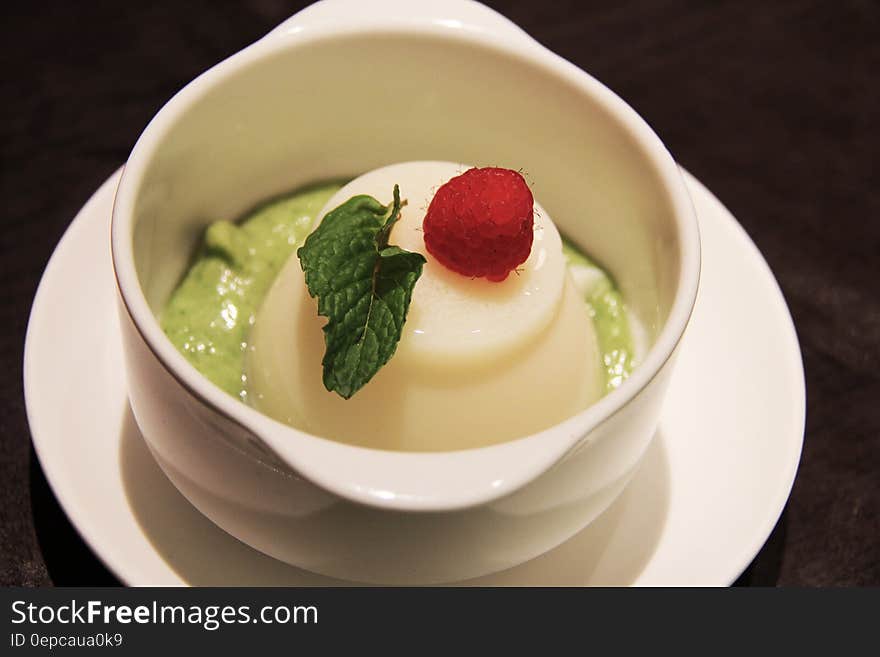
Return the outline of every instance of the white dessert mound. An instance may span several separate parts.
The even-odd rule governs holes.
[[[317,302],[309,297],[296,255],[288,261],[263,302],[252,331],[247,362],[248,394],[255,407],[273,418],[318,436],[373,448],[421,451],[442,451],[483,446],[521,437],[552,426],[583,409],[603,394],[597,342],[591,320],[568,275],[559,235],[549,216],[536,203],[535,238],[531,254],[519,270],[500,283],[464,277],[445,268],[426,252],[421,230],[423,217],[436,189],[468,166],[444,162],[406,162],[371,171],[343,187],[326,205],[319,217],[356,194],[369,194],[386,204],[396,183],[407,203],[391,235],[391,243],[424,254],[428,261],[416,286],[402,338],[393,357],[366,386],[347,401],[325,390],[322,383],[323,325],[326,320],[317,315]]]

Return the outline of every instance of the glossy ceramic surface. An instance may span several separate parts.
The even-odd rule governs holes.
[[[169,102],[146,129],[129,158],[117,192],[111,233],[131,410],[158,464],[189,501],[222,528],[262,552],[315,572],[370,582],[425,583],[465,579],[508,568],[549,550],[588,525],[624,489],[654,437],[677,346],[693,307],[699,275],[699,239],[691,202],[676,165],[657,137],[629,107],[591,77],[543,48],[492,11],[473,3],[385,3],[367,5],[330,0],[286,22],[280,29],[199,77]],[[584,412],[539,434],[491,447],[457,452],[416,454],[363,449],[310,436],[275,422],[229,397],[195,372],[162,334],[155,317],[182,272],[197,236],[211,218],[235,216],[265,198],[309,181],[365,171],[388,162],[433,158],[524,167],[537,184],[536,193],[562,230],[612,270],[631,307],[646,328],[652,346],[629,381]],[[396,92],[408,103],[360,103],[353,108],[351,98],[392,98]],[[458,100],[476,88],[482,91],[463,109]]]
[[[566,543],[520,566],[467,583],[487,585],[725,585],[734,580],[763,544],[780,514],[794,478],[803,437],[805,392],[799,350],[791,320],[775,281],[757,250],[730,214],[694,179],[686,176],[698,213],[705,259],[700,293],[668,392],[657,433],[632,482],[603,515]],[[37,456],[58,500],[81,535],[116,576],[129,585],[349,585],[290,566],[246,546],[210,522],[181,496],[153,460],[129,408],[110,259],[105,243],[118,174],[109,179],[82,210],[55,251],[40,284],[29,323],[25,359],[25,386],[28,416]],[[57,326],[64,324],[67,340],[57,340]]]

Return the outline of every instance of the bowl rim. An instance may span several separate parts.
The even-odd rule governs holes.
[[[125,165],[114,200],[111,227],[111,258],[121,305],[141,339],[165,371],[199,401],[257,438],[299,476],[347,500],[380,508],[410,511],[451,511],[485,504],[518,490],[560,461],[587,436],[631,403],[661,371],[679,344],[694,308],[700,275],[700,238],[695,212],[677,164],[658,136],[629,105],[591,75],[524,35],[496,34],[465,29],[450,24],[420,21],[391,23],[358,19],[347,23],[307,26],[261,39],[201,74],[178,92],[158,111],[139,137]],[[618,387],[580,413],[539,433],[485,447],[445,452],[400,452],[355,446],[323,438],[280,423],[227,394],[195,369],[165,336],[142,291],[134,263],[134,206],[147,166],[178,117],[231,74],[242,71],[284,51],[323,41],[384,34],[458,41],[489,50],[556,77],[589,98],[615,121],[632,141],[666,194],[677,236],[680,268],[672,305],[657,338],[633,373]]]

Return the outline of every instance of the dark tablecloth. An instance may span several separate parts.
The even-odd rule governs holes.
[[[880,234],[876,123],[880,116],[880,4],[872,0],[761,2],[673,0],[606,2],[500,0],[491,3],[549,47],[605,82],[648,120],[681,164],[704,182],[733,212],[768,260],[789,303],[801,341],[808,389],[807,427],[802,462],[788,506],[771,538],[739,583],[795,585],[880,585]],[[31,447],[22,394],[22,350],[29,308],[43,268],[66,226],[91,193],[124,161],[140,131],[165,100],[199,72],[251,42],[296,10],[298,4],[273,0],[154,2],[17,2],[4,4],[2,103],[2,304],[0,407],[0,585],[97,584],[114,581],[76,535],[49,490]]]

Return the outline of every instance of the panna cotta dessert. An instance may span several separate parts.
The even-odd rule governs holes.
[[[322,383],[323,331],[315,300],[309,295],[300,261],[292,257],[281,271],[256,316],[246,368],[251,403],[267,415],[305,431],[344,442],[383,449],[434,451],[477,447],[511,439],[545,429],[583,409],[602,395],[603,387],[596,333],[567,271],[560,235],[546,211],[535,205],[532,246],[525,261],[501,282],[465,276],[442,265],[426,248],[423,224],[427,209],[439,187],[471,167],[447,162],[414,162],[390,165],[358,177],[339,190],[322,209],[322,216],[350,198],[364,194],[389,203],[395,183],[407,200],[391,233],[391,241],[402,249],[424,255],[426,262],[413,291],[410,307],[395,354],[362,389],[348,399],[327,391]]]
[[[391,165],[365,173],[347,183],[310,188],[262,208],[239,225],[223,221],[209,227],[202,250],[163,313],[163,327],[182,352],[209,378],[270,417],[317,436],[371,448],[414,451],[442,451],[480,447],[522,437],[548,428],[585,409],[627,376],[636,359],[624,303],[608,274],[562,237],[548,213],[535,201],[520,173],[446,162],[418,161]]]

